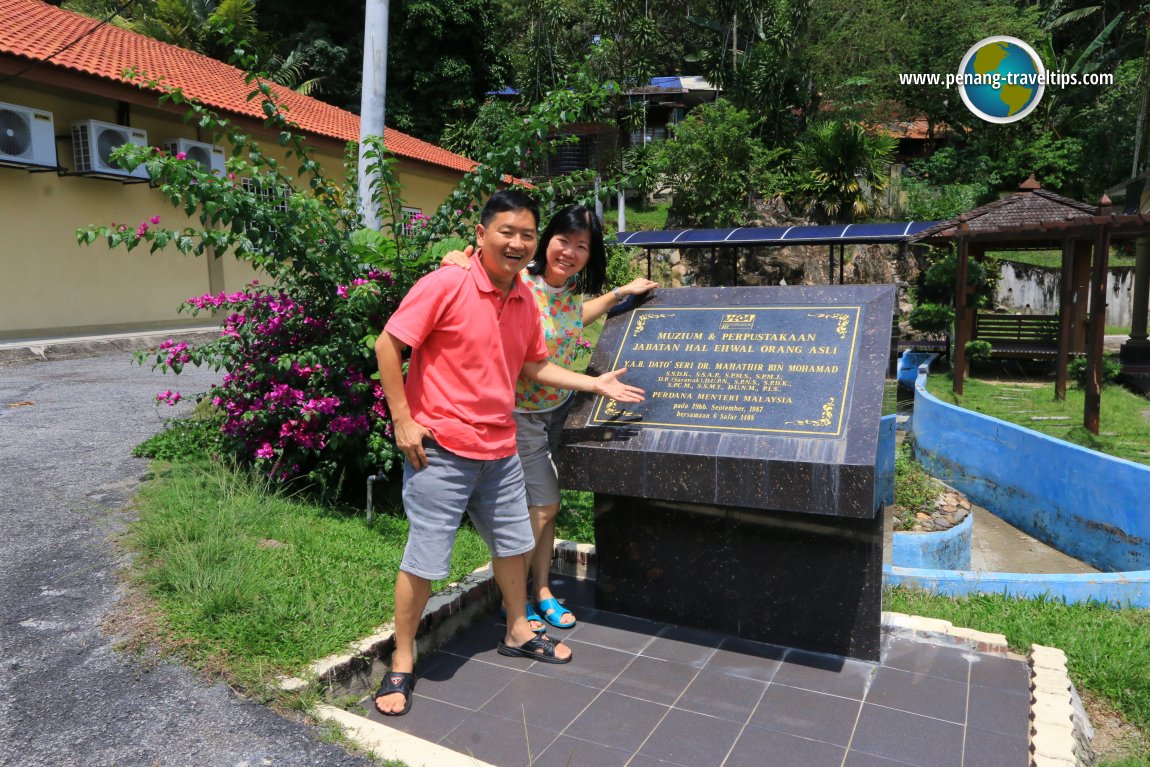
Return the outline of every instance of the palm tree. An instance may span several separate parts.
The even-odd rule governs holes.
[[[261,36],[256,25],[255,0],[169,0],[156,0],[154,11],[139,22],[141,32],[154,38],[219,58],[226,58],[234,46],[228,39],[257,42]]]
[[[838,223],[848,223],[869,213],[872,205],[869,194],[884,190],[888,182],[887,168],[892,160],[897,141],[889,135],[869,133],[858,123],[826,121],[813,125],[796,147],[797,188],[806,201],[808,210],[816,215]]]

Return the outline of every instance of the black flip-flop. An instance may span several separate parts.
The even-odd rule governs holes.
[[[379,713],[385,716],[401,716],[406,714],[410,711],[413,700],[413,692],[416,680],[414,673],[404,672],[393,672],[389,671],[384,676],[379,688],[373,696],[373,703]],[[403,694],[405,698],[405,705],[403,709],[397,712],[386,712],[380,709],[376,701],[382,696],[398,692]]]
[[[518,647],[499,642],[497,649],[498,653],[505,656],[530,658],[544,663],[559,664],[569,663],[573,656],[562,658],[556,657],[555,648],[562,641],[549,637],[545,634],[539,634]]]

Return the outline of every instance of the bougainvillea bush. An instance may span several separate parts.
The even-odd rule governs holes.
[[[139,358],[178,374],[185,365],[208,365],[224,375],[204,396],[218,412],[225,456],[252,465],[277,481],[304,479],[320,489],[336,488],[343,479],[394,468],[398,463],[389,417],[376,376],[373,341],[409,287],[449,249],[465,243],[451,235],[471,230],[479,203],[506,178],[500,169],[517,167],[526,147],[545,147],[551,127],[578,119],[602,105],[608,89],[601,86],[564,90],[514,126],[432,217],[414,222],[413,234],[390,222],[380,232],[362,228],[354,183],[357,146],[348,146],[347,177],[341,185],[326,177],[275,101],[272,89],[251,75],[252,97],[262,99],[267,125],[275,129],[294,174],[229,121],[171,89],[160,100],[188,105],[188,118],[233,147],[223,175],[215,175],[180,154],[168,155],[152,148],[126,146],[115,151],[114,159],[128,169],[143,162],[166,200],[200,225],[176,229],[165,227],[162,213],[143,221],[88,227],[77,232],[82,245],[104,240],[109,247],[175,249],[186,255],[247,260],[266,276],[235,292],[190,297],[180,309],[192,314],[211,313],[221,319],[220,336],[197,346],[170,341]],[[370,139],[365,153],[374,171],[371,193],[381,206],[385,221],[400,222],[401,199],[391,159],[378,141]],[[571,196],[578,177],[532,187],[544,202]],[[157,395],[157,401],[173,405],[183,396],[169,389]],[[150,88],[161,84],[135,72],[125,74]]]

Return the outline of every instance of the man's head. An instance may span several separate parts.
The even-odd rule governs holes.
[[[539,203],[523,191],[516,189],[505,189],[496,192],[488,199],[481,212],[480,225],[487,226],[499,213],[520,211],[521,210],[530,212],[535,220],[537,229],[540,215]]]
[[[509,289],[518,273],[528,262],[534,253],[538,234],[539,207],[537,202],[520,190],[501,190],[490,197],[481,212],[480,223],[476,229],[476,240],[480,250],[480,260],[493,284],[505,290]]]

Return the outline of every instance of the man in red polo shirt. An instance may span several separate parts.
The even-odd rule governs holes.
[[[375,346],[381,382],[392,417],[397,446],[404,454],[403,501],[411,527],[395,587],[395,648],[390,669],[375,696],[375,707],[386,716],[404,715],[410,709],[415,682],[413,649],[416,632],[430,593],[431,581],[448,576],[453,540],[465,510],[491,550],[494,575],[503,595],[508,625],[498,653],[550,663],[569,663],[572,651],[547,635],[535,635],[526,619],[525,557],[534,547],[512,416],[516,381],[521,374],[546,385],[594,393],[624,402],[642,401],[643,391],[618,381],[625,368],[591,378],[549,363],[535,304],[518,273],[534,255],[538,226],[538,204],[522,191],[504,189],[488,199],[476,230],[477,249],[471,269],[441,269],[420,278],[388,321]],[[413,347],[406,384],[402,374],[402,352]]]

